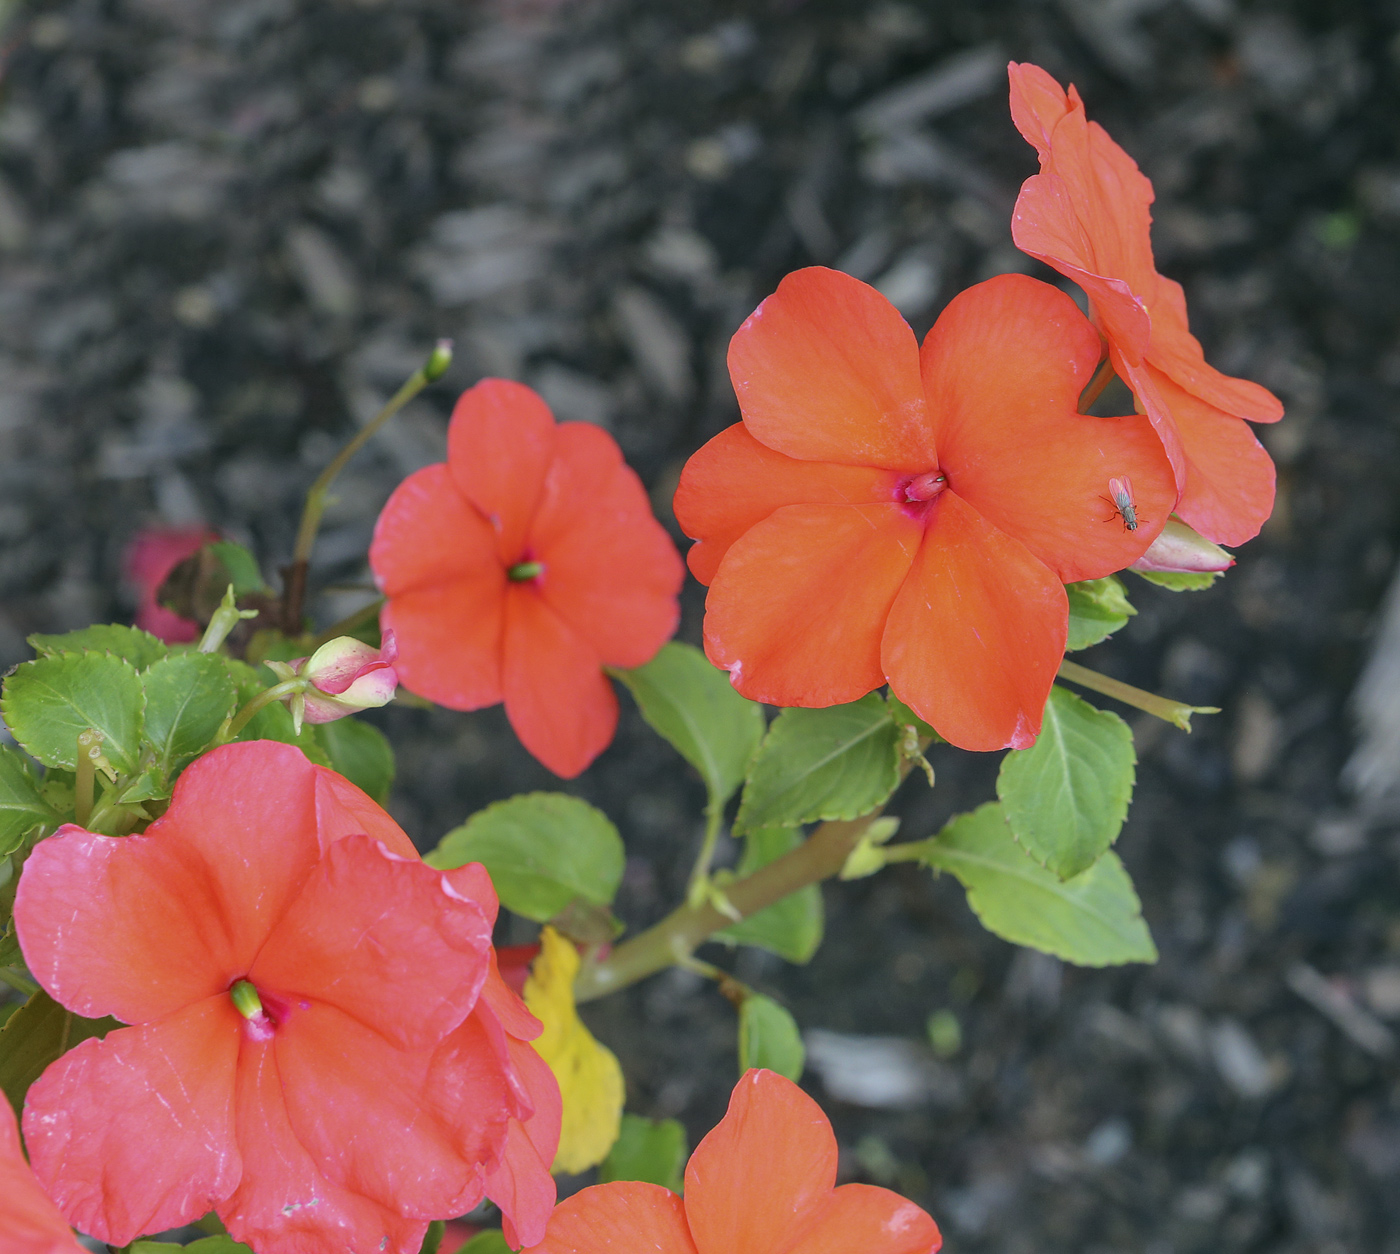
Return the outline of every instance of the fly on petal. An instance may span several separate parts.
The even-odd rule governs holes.
[[[1109,484],[1110,502],[1114,507],[1116,515],[1122,518],[1125,529],[1129,531],[1136,531],[1139,525],[1130,478],[1125,477],[1110,477]]]

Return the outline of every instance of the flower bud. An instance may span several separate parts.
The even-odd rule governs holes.
[[[1207,539],[1179,520],[1171,518],[1166,523],[1160,535],[1140,558],[1132,564],[1131,569],[1144,572],[1164,572],[1199,573],[1224,571],[1234,564],[1234,558],[1225,550]]]
[[[385,631],[380,650],[351,637],[340,637],[323,644],[312,656],[287,663],[268,662],[269,667],[284,680],[301,679],[307,685],[288,698],[299,729],[302,718],[311,723],[329,722],[364,709],[381,707],[393,699],[397,685],[397,674],[392,664],[398,654],[393,631]]]

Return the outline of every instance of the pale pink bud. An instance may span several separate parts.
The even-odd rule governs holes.
[[[1207,539],[1179,520],[1170,518],[1158,537],[1140,558],[1131,565],[1132,570],[1150,572],[1199,573],[1224,571],[1234,564],[1234,558],[1225,550]]]
[[[327,642],[308,658],[295,661],[290,665],[297,676],[310,682],[303,694],[305,720],[312,723],[329,722],[360,710],[381,707],[393,699],[398,682],[393,663],[398,653],[393,631],[385,631],[380,650],[350,637],[341,637]]]

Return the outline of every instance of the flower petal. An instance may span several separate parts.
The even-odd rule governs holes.
[[[492,966],[482,991],[481,1000],[500,1021],[504,1030],[512,1036],[520,1040],[531,1041],[537,1038],[543,1029],[542,1024],[528,1010],[521,998],[502,976],[494,956],[502,951],[496,950],[493,954]],[[527,975],[527,971],[521,971],[520,978],[522,984]],[[529,946],[531,950],[538,952],[538,946]]]
[[[820,1107],[796,1085],[771,1071],[750,1069],[734,1088],[726,1115],[700,1142],[687,1165],[685,1176],[685,1210],[696,1247],[703,1254],[769,1254],[784,1248],[825,1202],[834,1185],[838,1150],[830,1124]]]
[[[1156,295],[1152,305],[1152,341],[1148,356],[1153,366],[1165,373],[1187,392],[1233,416],[1256,422],[1273,422],[1283,417],[1283,405],[1270,391],[1251,381],[1225,375],[1207,364],[1200,343],[1189,331],[1185,296],[1180,284],[1158,274]]]
[[[515,586],[507,599],[503,675],[506,711],[511,724],[524,746],[547,768],[564,778],[576,777],[611,741],[618,718],[617,700],[594,649],[558,616],[533,587]]]
[[[950,489],[936,499],[922,547],[890,612],[881,655],[893,691],[950,742],[969,751],[1028,747],[1039,733],[1044,705],[1063,654],[1067,632],[1068,601],[1060,580],[1019,542],[992,525]]]
[[[8,1101],[0,1101],[0,1196],[6,1200],[0,1214],[0,1248],[13,1254],[81,1254],[83,1247],[78,1244],[71,1229],[53,1202],[41,1188],[23,1154],[15,1114]]]
[[[400,652],[394,666],[400,683],[410,690],[450,709],[473,710],[496,704],[502,699],[501,649],[507,581],[500,566],[492,566],[469,578],[461,578],[435,586],[418,588],[391,598],[381,610],[381,625],[395,634]]]
[[[461,580],[471,583],[490,582],[487,576],[493,573],[503,582],[504,576],[494,531],[484,515],[476,510],[458,487],[447,465],[439,463],[417,470],[399,484],[378,516],[368,556],[379,589],[392,599],[412,590],[433,587]]]
[[[696,1254],[696,1245],[691,1238],[682,1199],[662,1186],[641,1182],[621,1181],[587,1187],[559,1204],[550,1219],[547,1231],[541,1243],[529,1247],[524,1254],[648,1254]]]
[[[242,1166],[234,1135],[234,1076],[241,1022],[228,996],[221,995],[192,1004],[159,1021],[86,1040],[49,1066],[28,1091],[24,1120],[25,1137],[36,1177],[66,1217],[83,1231],[118,1247],[143,1234],[188,1224],[224,1200],[238,1183]]]
[[[736,423],[710,440],[686,462],[674,500],[675,516],[685,534],[698,540],[686,556],[691,571],[702,584],[710,584],[726,551],[742,534],[783,506],[797,504],[854,504],[887,503],[895,499],[899,474],[875,468],[799,460],[774,451],[755,439],[743,423]]]
[[[505,1042],[517,1085],[527,1094],[533,1111],[522,1118],[512,1117],[508,1122],[506,1138],[499,1161],[486,1177],[486,1195],[502,1210],[504,1234],[512,1248],[540,1241],[555,1205],[556,1187],[550,1169],[559,1145],[561,1121],[561,1101],[558,1086],[548,1066],[529,1044],[510,1039]]]
[[[203,997],[223,992],[245,973],[269,932],[320,858],[314,803],[314,768],[296,747],[256,740],[227,745],[200,757],[179,777],[169,810],[142,835],[114,838],[93,835],[72,827],[38,845],[26,865],[15,904],[18,935],[28,965],[44,988],[67,1008],[93,1019],[111,1014],[128,1023],[158,1019]]]
[[[375,1031],[331,1005],[313,1002],[296,1008],[278,1028],[272,1041],[290,1128],[319,1170],[337,1185],[405,1215],[428,1219],[454,1214],[451,1204],[480,1168],[479,1146],[464,1157],[459,1129],[441,1119],[441,1104],[432,1101],[430,1079],[433,1052],[400,1050]],[[499,1069],[488,1065],[475,1074],[460,1066],[453,1078],[468,1105],[461,1117],[477,1113],[470,1108],[478,1101],[483,1111],[501,1110]],[[485,1085],[486,1098],[470,1093],[474,1081]]]
[[[685,570],[668,535],[656,520],[640,479],[624,462],[615,440],[601,429],[585,423],[566,423],[558,427],[555,452],[526,541],[527,550],[545,566],[536,583],[539,594],[565,623],[592,647],[604,665],[628,668],[644,665],[674,632],[679,614],[677,597]]]
[[[730,671],[733,684],[746,697],[779,705],[819,707],[854,701],[886,680],[880,661],[880,643],[886,616],[917,551],[923,524],[912,512],[898,505],[794,505],[782,507],[731,545],[712,583],[706,604],[705,647],[711,662]]]
[[[405,1218],[394,1209],[330,1182],[297,1137],[288,1118],[285,1094],[272,1042],[246,1045],[238,1065],[236,1097],[239,1140],[247,1165],[239,1186],[217,1211],[234,1239],[249,1244],[261,1254],[315,1254],[328,1249],[379,1251],[383,1254],[417,1254],[428,1225],[427,1218]]]
[[[809,267],[789,274],[732,337],[728,354],[729,369],[746,426],[755,438],[773,450],[801,459],[922,472],[934,467],[936,458],[918,374],[917,341],[899,312],[875,289],[847,275],[821,267]]]
[[[554,418],[540,395],[521,383],[488,377],[461,395],[454,410],[448,434],[448,461],[454,481],[494,527],[499,559],[507,566],[523,559],[522,551],[551,460],[555,455],[556,427]]]
[[[1175,511],[1184,521],[1215,543],[1237,546],[1254,537],[1272,512],[1275,493],[1275,469],[1272,461],[1244,420],[1233,417],[1192,395],[1150,364],[1145,368],[1178,431],[1186,462],[1185,485]]]
[[[774,1254],[864,1254],[868,1251],[877,1251],[881,1254],[935,1254],[941,1247],[941,1235],[933,1219],[917,1205],[889,1190],[860,1184],[848,1184],[837,1189],[815,1220],[801,1237]]]
[[[315,812],[320,850],[325,851],[336,842],[349,835],[366,835],[384,844],[392,854],[418,861],[417,851],[406,834],[387,812],[350,781],[328,768],[314,766]],[[483,907],[494,921],[494,890],[489,895],[489,908],[483,898]]]
[[[370,836],[348,836],[331,846],[260,952],[247,977],[257,988],[273,990],[289,998],[306,997],[335,1006],[405,1050],[431,1048],[462,1021],[473,1007],[489,968],[492,929],[480,907],[449,890],[444,876],[417,859],[390,855]]]
[[[940,462],[952,489],[989,522],[1020,541],[1066,583],[1101,577],[1126,567],[1145,551],[1175,506],[1177,491],[1171,467],[1150,422],[1141,417],[1091,417],[1077,413],[1078,398],[1099,360],[1099,337],[1066,293],[1023,275],[1003,275],[966,290],[949,304],[922,345],[921,365],[938,435]],[[1126,529],[1107,496],[1110,477],[1128,477],[1133,485],[1140,526],[1134,531]]]

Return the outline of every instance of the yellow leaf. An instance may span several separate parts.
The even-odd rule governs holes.
[[[551,1068],[561,1089],[562,1121],[559,1147],[552,1170],[576,1174],[604,1160],[618,1136],[624,1099],[624,1083],[620,1065],[612,1052],[598,1042],[578,1017],[572,987],[581,961],[575,946],[548,925],[541,932],[541,949],[523,989],[527,1007],[544,1024],[541,1036],[532,1045]]]

